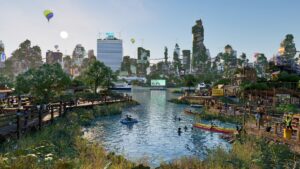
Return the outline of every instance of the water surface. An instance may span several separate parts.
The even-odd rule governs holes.
[[[187,106],[170,103],[166,101],[179,95],[166,91],[156,91],[143,88],[135,88],[129,94],[133,96],[133,99],[137,100],[141,105],[130,108],[124,109],[122,115],[119,115],[101,118],[91,127],[87,129],[86,136],[87,136],[94,141],[100,142],[107,150],[126,156],[126,158],[135,161],[142,159],[147,159],[151,166],[157,166],[162,162],[168,162],[183,156],[197,156],[201,158],[205,157],[207,150],[218,147],[222,147],[226,149],[230,149],[230,144],[220,138],[219,139],[220,134],[201,130],[196,128],[192,129],[192,124],[200,120],[191,115],[186,115],[183,111]],[[120,121],[127,113],[138,119],[138,123],[131,126],[122,125]],[[179,127],[182,128],[182,133],[180,136],[177,131]],[[182,121],[174,120],[175,117],[180,117]],[[183,129],[185,125],[189,129],[185,132]],[[230,126],[230,124],[219,124],[221,125]]]

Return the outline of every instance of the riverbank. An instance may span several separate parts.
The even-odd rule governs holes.
[[[295,169],[300,167],[299,160],[300,162],[300,156],[291,152],[289,148],[285,145],[280,144],[268,141],[260,138],[249,136],[244,136],[233,144],[232,150],[226,151],[220,148],[215,149],[209,152],[204,160],[194,157],[184,157],[167,164],[163,164],[157,169],[180,169],[184,168],[195,169],[224,169],[245,168],[258,169],[281,168],[293,168]]]
[[[125,168],[133,168],[138,165],[127,160],[123,156],[119,156],[104,151],[103,147],[98,144],[89,142],[86,139],[82,138],[82,127],[90,124],[95,119],[100,116],[118,114],[122,112],[120,108],[137,104],[135,101],[128,104],[119,104],[103,106],[99,106],[89,110],[83,109],[78,109],[67,113],[66,117],[56,120],[53,125],[43,129],[42,131],[30,134],[16,141],[8,141],[1,145],[0,164],[1,168],[52,168],[92,168],[104,168],[110,164],[110,168],[122,169]]]

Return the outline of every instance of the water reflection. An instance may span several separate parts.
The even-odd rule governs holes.
[[[93,127],[89,128],[87,134],[91,139],[102,143],[107,150],[116,152],[118,154],[122,154],[131,160],[137,160],[143,157],[147,158],[152,166],[156,166],[163,161],[170,161],[185,156],[193,156],[204,157],[207,150],[220,146],[228,149],[231,146],[223,140],[219,138],[219,134],[196,129],[192,129],[192,125],[196,120],[193,116],[184,114],[183,111],[186,106],[182,105],[177,105],[166,101],[177,96],[167,91],[151,91],[146,89],[138,88],[130,92],[134,99],[141,103],[141,105],[131,108],[125,109],[122,115],[118,115],[110,117],[104,117],[98,120]],[[139,122],[133,125],[121,125],[120,120],[126,114],[130,114],[135,118],[137,118]],[[181,128],[181,135],[178,134],[178,128]],[[187,128],[186,132],[184,129],[185,125]],[[179,122],[178,118],[182,118]]]

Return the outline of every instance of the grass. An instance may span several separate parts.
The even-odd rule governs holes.
[[[177,104],[184,104],[188,105],[191,103],[189,101],[185,100],[173,99],[168,100],[169,102]]]
[[[143,165],[139,165],[127,160],[122,156],[116,155],[113,153],[107,153],[101,145],[90,142],[82,137],[82,125],[88,125],[96,118],[105,115],[120,114],[120,109],[128,104],[116,105],[100,106],[89,110],[75,110],[66,114],[66,117],[56,120],[54,124],[44,128],[42,131],[31,134],[16,141],[8,141],[1,145],[0,154],[0,169],[29,169],[71,169],[75,168],[88,169],[94,169],[103,168],[111,161],[110,169],[150,169]],[[181,159],[175,160],[169,163],[163,163],[156,169],[238,169],[236,168],[251,169],[288,168],[300,168],[300,156],[293,154],[287,146],[251,136],[244,135],[236,140],[230,151],[219,148],[209,151],[207,156],[203,161],[196,157],[182,157]],[[204,114],[201,118],[224,120],[228,121],[225,116],[221,118],[216,115]]]
[[[300,167],[300,159],[299,155],[293,154],[286,145],[282,145],[267,141],[263,139],[244,136],[242,140],[239,140],[234,143],[232,150],[226,151],[220,148],[217,148],[209,152],[207,158],[203,160],[195,157],[184,157],[178,160],[176,160],[170,163],[161,164],[161,166],[157,169],[239,169],[237,168],[246,169],[263,169],[278,168],[283,169],[298,168]]]
[[[129,169],[139,167],[135,163],[128,161],[124,157],[115,155],[112,153],[107,153],[99,144],[88,142],[86,139],[82,138],[82,133],[81,129],[83,125],[88,125],[97,117],[104,115],[112,115],[107,112],[114,114],[121,113],[121,107],[128,106],[128,104],[118,104],[114,105],[99,107],[89,110],[76,110],[73,112],[67,112],[66,117],[56,120],[54,124],[46,127],[41,131],[28,135],[17,141],[8,141],[1,145],[0,154],[0,168],[29,169],[66,169],[81,168],[85,169],[104,168],[110,161],[111,163],[110,169]]]
[[[213,120],[217,120],[223,122],[233,123],[237,123],[241,124],[243,121],[243,117],[241,116],[229,116],[216,114],[203,112],[203,113],[195,115],[201,119],[209,121]]]

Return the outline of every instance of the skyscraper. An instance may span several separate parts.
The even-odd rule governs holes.
[[[204,28],[201,20],[197,20],[196,23],[196,25],[192,27],[193,41],[193,54],[192,63],[193,69],[195,73],[204,73],[210,66],[208,63],[209,59],[210,61],[207,50],[204,44]]]
[[[53,64],[57,63],[62,64],[62,58],[63,54],[60,52],[59,51],[55,52],[48,50],[46,53],[46,63],[49,64]]]
[[[123,54],[123,44],[122,40],[115,38],[113,34],[107,34],[107,37],[104,39],[98,39],[97,42],[97,60],[98,60],[102,62],[107,66],[109,67],[114,71],[120,70]]]
[[[191,51],[189,50],[183,50],[182,53],[183,54],[182,65],[185,72],[185,73],[189,73],[190,71],[191,57]]]
[[[150,60],[149,62],[150,56],[150,50],[147,50],[141,47],[138,48],[138,53],[137,68],[137,72],[138,76],[142,77],[147,75],[147,69],[148,69],[150,65]]]

